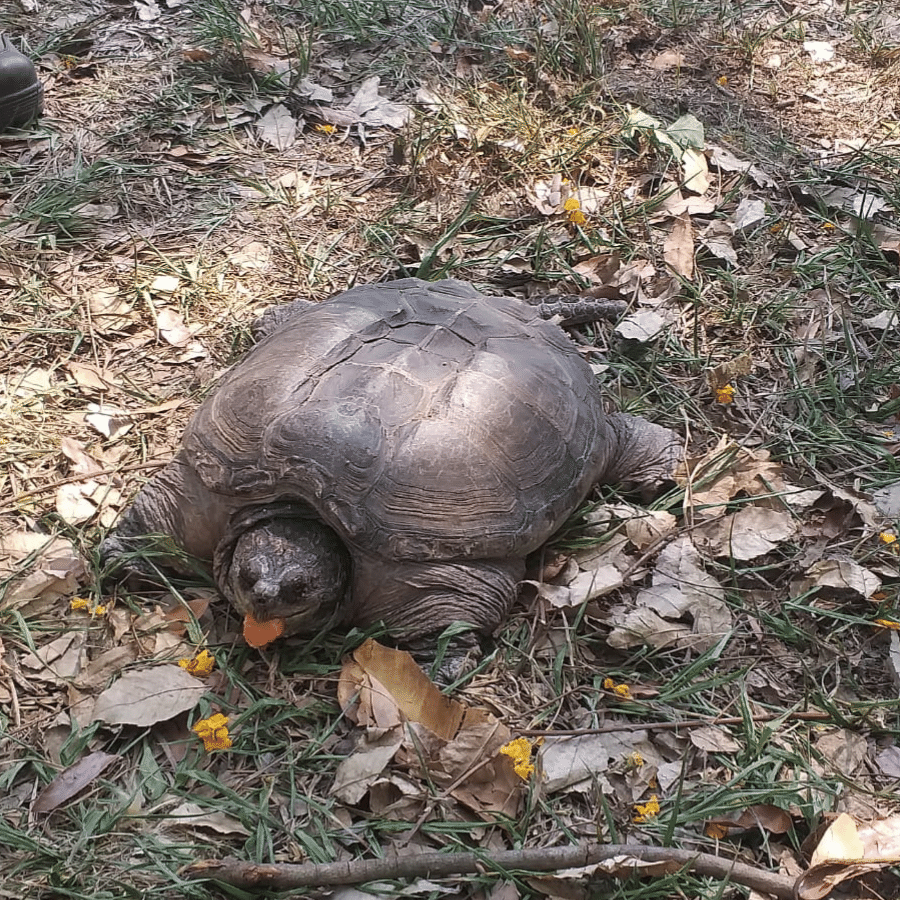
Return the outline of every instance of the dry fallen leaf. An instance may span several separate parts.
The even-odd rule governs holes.
[[[699,726],[691,729],[689,733],[689,739],[695,747],[705,752],[715,752],[734,753],[742,749],[742,745],[728,734],[722,727],[711,726]]]
[[[858,594],[867,599],[880,589],[881,579],[872,572],[851,560],[841,559],[824,559],[814,563],[807,569],[803,578],[795,579],[791,584],[791,595],[795,597],[819,588],[824,588],[840,591],[848,591]]]
[[[816,771],[830,775],[838,773],[843,777],[852,777],[857,774],[868,756],[868,743],[866,737],[848,730],[834,727],[829,729],[817,737],[815,744],[816,751],[831,765],[824,766],[816,760],[813,765]]]
[[[735,833],[743,833],[751,829],[764,830],[774,834],[784,834],[792,827],[792,819],[789,813],[779,807],[769,804],[755,804],[726,817],[719,817],[707,821],[705,830],[711,837],[722,838]]]
[[[688,537],[681,537],[664,548],[657,559],[651,586],[640,591],[632,607],[621,605],[610,610],[610,620],[614,627],[606,641],[616,649],[624,649],[645,643],[657,649],[673,645],[701,652],[714,647],[731,629],[731,614],[724,600],[724,591],[719,583],[701,568],[700,555]],[[690,625],[681,622],[684,617],[692,620]]]
[[[680,158],[682,166],[684,189],[697,195],[704,196],[710,188],[710,180],[706,157],[701,149],[686,146],[681,152]]]
[[[251,241],[239,249],[229,254],[228,260],[243,273],[254,271],[260,272],[265,271],[269,268],[272,256],[272,249],[267,245],[258,241]]]
[[[812,855],[809,868],[798,881],[795,889],[798,900],[821,900],[829,895],[838,884],[861,875],[900,863],[900,816],[893,816],[859,826],[847,813],[841,813],[829,826]]]
[[[134,317],[132,310],[132,304],[119,295],[119,288],[112,286],[95,288],[88,296],[88,304],[94,325],[104,334],[121,330],[132,324]]]
[[[165,817],[158,820],[158,826],[162,828],[185,828],[209,830],[217,834],[236,835],[243,837],[249,836],[250,832],[235,818],[219,810],[205,810],[196,803],[187,801],[180,804],[169,812]]]
[[[256,130],[259,137],[263,142],[281,151],[293,146],[296,140],[297,130],[297,121],[283,104],[275,104],[256,122]]]
[[[728,556],[740,560],[752,560],[774,549],[779,544],[797,533],[797,526],[791,513],[747,504],[736,513],[701,524],[694,532],[694,542],[705,551],[717,557]]]
[[[370,639],[354,651],[353,658],[363,671],[376,679],[387,691],[407,720],[420,723],[445,740],[451,740],[457,732],[465,711],[464,705],[445,696],[429,679],[408,653],[385,647]]]
[[[10,582],[0,603],[0,608],[17,608],[39,597],[52,600],[73,594],[85,573],[84,563],[71,541],[63,538],[32,532],[12,532],[0,540],[0,581]]]
[[[404,740],[403,730],[399,725],[382,732],[366,732],[362,734],[352,753],[339,764],[334,776],[331,792],[343,802],[352,805],[358,804],[394,757]]]
[[[95,780],[114,761],[119,758],[117,754],[112,754],[101,751],[94,751],[62,771],[39,793],[32,806],[32,813],[42,814],[51,812],[75,796]]]
[[[673,272],[685,279],[692,278],[694,270],[694,247],[693,228],[690,217],[686,212],[674,220],[672,228],[664,242],[663,249],[663,257]]]
[[[181,314],[169,308],[159,310],[157,317],[157,327],[160,335],[167,343],[177,347],[186,347],[193,337],[203,326],[197,324],[187,327]]]
[[[168,720],[194,707],[207,689],[205,684],[176,665],[169,664],[125,672],[117,681],[98,696],[94,708],[94,719],[114,725],[124,724],[145,726]]]
[[[665,328],[668,323],[667,319],[655,311],[649,310],[643,310],[628,316],[615,326],[615,331],[626,339],[645,343],[653,339]]]

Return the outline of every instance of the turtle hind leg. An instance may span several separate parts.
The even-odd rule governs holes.
[[[259,341],[279,331],[284,324],[298,315],[318,305],[305,299],[299,299],[292,302],[272,307],[264,311],[251,325],[251,332],[255,340]]]

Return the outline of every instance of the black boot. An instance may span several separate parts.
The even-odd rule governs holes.
[[[7,36],[0,34],[0,131],[28,124],[42,112],[43,104],[43,89],[32,62],[15,48]]]

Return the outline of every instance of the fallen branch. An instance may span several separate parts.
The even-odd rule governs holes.
[[[521,870],[543,872],[594,865],[605,860],[624,857],[612,875],[642,874],[636,862],[631,866],[626,858],[647,863],[666,863],[704,875],[740,884],[783,900],[794,898],[794,879],[735,861],[695,851],[637,845],[591,845],[503,851],[488,855],[468,852],[448,853],[439,852],[418,854],[392,859],[355,860],[321,864],[261,864],[229,858],[221,860],[201,860],[182,869],[181,874],[186,878],[218,880],[244,889],[292,890],[300,887],[364,883],[384,879],[434,878],[490,871]]]
[[[673,721],[619,722],[603,727],[562,730],[558,729],[517,729],[516,734],[532,737],[537,736],[567,737],[591,735],[624,731],[667,731],[713,725],[741,725],[748,720],[744,717],[709,716],[701,718]],[[753,715],[748,718],[755,724],[779,720],[790,721],[829,721],[834,717],[829,713],[817,711],[797,711],[782,713],[765,713]]]

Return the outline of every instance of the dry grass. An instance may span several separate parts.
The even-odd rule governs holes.
[[[251,319],[266,307],[299,296],[321,299],[353,283],[410,275],[465,278],[494,293],[575,292],[592,286],[586,267],[617,253],[619,267],[644,266],[649,273],[622,289],[633,305],[669,310],[669,325],[653,342],[626,342],[604,325],[589,334],[610,367],[600,376],[612,402],[680,430],[698,457],[724,433],[754,451],[768,449],[799,485],[826,491],[792,538],[755,560],[706,559],[734,618],[729,640],[703,651],[609,647],[614,604],[631,602],[654,570],[650,553],[621,592],[565,612],[523,601],[458,696],[488,708],[513,729],[582,729],[624,720],[649,726],[619,738],[621,754],[575,792],[547,793],[534,781],[515,821],[481,820],[421,778],[412,778],[410,792],[434,808],[420,826],[338,802],[328,788],[354,737],[334,698],[339,659],[362,639],[356,632],[287,643],[270,657],[241,646],[231,614],[215,599],[183,638],[213,647],[219,668],[200,711],[227,711],[239,737],[229,754],[203,754],[185,726],[111,730],[78,717],[79,702],[102,685],[24,662],[64,633],[84,641],[79,667],[126,643],[140,660],[159,650],[161,626],[134,617],[158,599],[118,594],[122,626],[70,612],[67,595],[0,605],[0,834],[4,897],[217,897],[212,886],[181,881],[177,868],[203,855],[292,862],[378,856],[404,849],[545,846],[598,838],[717,849],[703,822],[766,801],[791,812],[787,835],[758,834],[728,851],[772,869],[836,810],[879,819],[894,812],[895,773],[883,760],[899,729],[887,634],[872,622],[896,614],[897,557],[860,512],[857,496],[898,480],[898,330],[865,323],[898,304],[897,121],[900,65],[886,7],[870,3],[840,15],[800,2],[789,17],[775,3],[623,2],[603,9],[580,0],[519,0],[477,13],[455,4],[356,0],[253,5],[245,16],[227,0],[176,5],[48,2],[36,16],[22,4],[0,12],[0,28],[25,41],[46,80],[47,114],[29,133],[0,135],[0,339],[3,343],[0,536],[29,531],[69,538],[87,560],[78,591],[100,597],[94,547],[122,503],[175,447],[188,416],[218,374],[248,346]],[[688,111],[705,125],[707,139],[766,171],[768,182],[715,171],[711,209],[691,215],[695,233],[732,217],[742,197],[764,202],[763,217],[735,237],[736,262],[728,266],[697,241],[694,276],[674,281],[665,259],[672,218],[662,186],[681,177],[672,156],[647,133],[624,135],[629,104],[670,123]],[[382,93],[416,110],[403,129],[335,127],[303,95],[303,77],[329,87],[342,107],[370,73],[380,75]],[[791,583],[816,560],[836,556],[878,572],[884,584],[876,600],[800,592]],[[85,792],[43,820],[28,805],[59,769],[100,748],[122,758]],[[535,196],[555,175],[602,198],[583,227],[539,210]],[[685,874],[608,888],[609,897],[740,896],[740,891]],[[663,724],[725,714],[743,719],[727,730],[738,749],[718,752]],[[295,143],[279,151],[259,137],[255,123],[272,102],[283,102],[303,124]],[[748,351],[753,359],[732,406],[717,405],[706,372]],[[73,515],[58,490],[85,481],[80,450],[100,468],[92,516]],[[173,827],[172,811],[186,800],[231,817],[226,826]],[[837,186],[885,203],[872,219],[853,217],[826,193]],[[90,403],[113,409],[128,431],[107,440],[83,418]],[[757,721],[762,711],[824,710],[828,724]],[[442,883],[461,896],[493,896],[494,875]],[[566,549],[598,542],[581,519],[562,538]],[[862,755],[851,759],[826,750],[823,734],[840,735]],[[660,794],[660,816],[636,824],[633,805]],[[833,42],[835,60],[816,63],[804,45],[809,39]],[[630,750],[665,768],[664,786],[629,760]],[[686,497],[680,488],[653,504],[682,516]],[[272,59],[295,61],[288,85],[272,76]],[[517,897],[546,893],[522,877],[509,876]],[[625,701],[603,686],[608,676],[633,688]],[[209,594],[174,585],[188,600]]]

